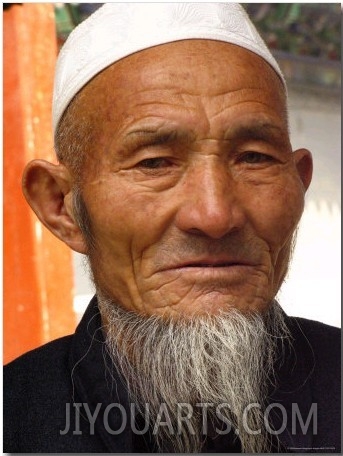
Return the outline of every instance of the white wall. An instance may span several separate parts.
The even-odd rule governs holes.
[[[312,184],[306,198],[306,207],[299,229],[297,245],[288,277],[279,294],[279,300],[288,314],[314,319],[336,326],[341,326],[341,207],[340,197],[341,177],[341,124],[340,97],[338,93],[318,90],[314,92],[303,89],[290,90],[290,98],[289,102],[290,112],[291,138],[294,149],[304,147],[311,150],[314,160],[314,172]]]
[[[340,264],[340,243],[341,229],[340,220],[341,212],[340,199],[341,167],[340,163],[341,135],[340,97],[334,93],[291,88],[289,92],[290,124],[293,149],[305,147],[312,151],[314,159],[314,174],[312,184],[306,199],[306,207],[298,234],[298,240],[289,274],[279,294],[278,298],[286,312],[290,315],[301,316],[341,327]],[[75,308],[78,313],[82,312],[93,292],[93,287],[88,279],[81,255],[75,254]]]

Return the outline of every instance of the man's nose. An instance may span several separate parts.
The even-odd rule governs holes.
[[[240,192],[241,183],[235,181],[231,174],[231,172],[225,164],[218,162],[213,162],[204,166],[200,164],[187,172],[182,183],[182,192],[181,199],[182,203],[179,207],[176,217],[176,223],[179,229],[195,234],[204,235],[216,239],[221,238],[230,232],[238,230],[244,226],[246,218],[242,200],[244,196]]]

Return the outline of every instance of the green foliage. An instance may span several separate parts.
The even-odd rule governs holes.
[[[250,3],[243,5],[269,47],[276,50],[287,52],[294,55],[305,55],[330,60],[340,60],[341,48],[341,8],[339,3],[263,3],[255,4]]]

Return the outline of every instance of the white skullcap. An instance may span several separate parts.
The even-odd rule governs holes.
[[[238,3],[110,3],[102,6],[93,14],[73,30],[63,47],[57,60],[53,100],[53,126],[54,132],[63,113],[72,99],[94,76],[113,63],[138,51],[163,44],[188,39],[206,39],[222,41],[234,44],[250,50],[261,57],[272,66],[284,83],[284,79],[279,66],[253,25],[243,8]]]

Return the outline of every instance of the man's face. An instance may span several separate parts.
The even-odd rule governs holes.
[[[288,135],[284,94],[277,76],[263,60],[248,51],[236,46],[213,41],[191,40],[164,45],[137,53],[109,67],[83,89],[79,113],[93,123],[96,136],[92,150],[87,154],[81,190],[84,203],[91,221],[91,231],[96,243],[89,253],[94,280],[99,291],[125,308],[146,315],[157,314],[168,316],[214,313],[234,307],[244,312],[263,311],[277,292],[287,270],[293,234],[303,209],[304,188],[296,167],[298,153],[292,153]]]

